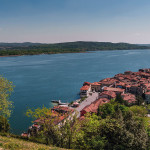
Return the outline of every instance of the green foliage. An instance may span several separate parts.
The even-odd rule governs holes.
[[[48,114],[50,117],[51,113],[51,109],[47,108],[44,106],[42,108],[30,109],[27,110],[26,115],[27,116],[32,118],[35,119],[43,117],[46,117]]]
[[[51,109],[47,108],[43,106],[42,108],[32,109],[28,109],[26,113],[27,116],[32,118],[34,119],[41,118],[42,122],[42,124],[41,125],[43,130],[41,131],[37,137],[39,136],[40,138],[44,138],[47,144],[53,144],[58,145],[60,133],[59,134],[58,125],[57,127],[54,123],[55,117],[51,116]]]
[[[121,104],[125,104],[126,103],[123,99],[121,95],[122,94],[117,94],[115,101]]]
[[[109,103],[104,104],[106,105],[99,106],[98,111],[98,116],[102,116],[100,117],[105,118],[108,116],[111,117],[115,117],[113,116],[117,113],[116,112],[118,109],[122,111],[123,115],[130,109],[126,106],[124,105],[122,105],[113,101]]]
[[[105,143],[108,141],[104,138],[106,137],[101,137],[99,133],[100,133],[100,124],[99,117],[93,114],[92,116],[89,114],[88,113],[84,121],[80,122],[80,126],[78,126],[79,128],[78,127],[78,132],[75,132],[74,135],[74,148],[81,149],[85,149],[90,150],[94,149],[98,150],[99,149],[103,149],[105,145]]]
[[[80,99],[80,103],[84,101],[87,97],[86,95],[85,97],[83,97]]]
[[[63,126],[59,127],[54,125],[53,121],[49,121],[49,119],[45,121],[43,130],[41,134],[45,139],[47,144],[51,144],[67,148],[89,150],[100,150],[98,149],[104,150],[108,149],[109,150],[127,150],[125,149],[133,150],[135,149],[140,150],[144,150],[148,148],[148,143],[150,140],[150,131],[149,122],[150,120],[147,116],[146,118],[147,110],[144,106],[133,106],[129,107],[122,104],[113,100],[109,103],[107,103],[99,107],[98,115],[94,114],[86,114],[84,120],[78,120],[76,117],[72,120],[67,120]],[[43,110],[36,109],[35,111],[29,111],[31,115],[35,117],[39,116],[48,118],[47,117],[47,112],[49,112],[47,109],[43,108]],[[40,115],[38,114],[43,114],[43,111],[46,115]],[[36,114],[39,115],[33,115]]]
[[[2,116],[0,116],[0,132],[4,132],[4,133],[9,131],[10,127],[8,122],[6,118]]]
[[[146,108],[143,106],[139,106],[135,105],[133,106],[132,106],[129,108],[133,113],[135,116],[145,117],[147,114],[148,113]]]
[[[13,87],[14,87],[12,83],[12,82],[9,81],[5,78],[1,76],[0,77],[0,116],[3,116],[7,118],[10,117],[11,113],[12,103],[9,99],[12,91],[13,91]]]

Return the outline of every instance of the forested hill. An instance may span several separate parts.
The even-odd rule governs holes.
[[[133,44],[123,43],[119,43],[101,42],[90,42],[78,41],[76,42],[72,42],[60,43],[52,44],[34,43],[27,42],[25,43],[0,43],[0,56],[17,55],[26,55],[43,54],[65,53],[84,52],[88,51],[107,50],[117,50],[142,49],[150,49],[150,46],[144,46]]]

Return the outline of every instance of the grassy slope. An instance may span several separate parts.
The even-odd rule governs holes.
[[[0,134],[0,150],[6,149],[15,150],[67,150],[65,149],[54,147],[52,147],[45,145],[31,142],[20,139],[9,137],[1,136]]]

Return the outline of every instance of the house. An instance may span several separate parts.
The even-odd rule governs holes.
[[[74,109],[68,108],[70,107],[60,106],[54,106],[49,113],[46,113],[48,114],[44,117],[37,118],[34,122],[34,123],[30,128],[29,126],[28,133],[29,137],[30,135],[33,136],[37,134],[37,133],[43,129],[43,125],[46,123],[50,125],[55,125],[53,126],[58,125],[56,126],[61,127],[65,124],[66,120],[72,120],[74,115],[76,114]]]
[[[109,99],[109,100],[117,98],[116,97],[116,93],[112,91],[105,91],[101,93],[100,92],[99,98],[105,98]]]
[[[120,94],[124,93],[125,89],[117,88],[108,87],[104,87],[103,90],[104,91],[112,91],[116,93],[116,94]]]
[[[133,73],[130,71],[125,71],[124,74],[127,75],[131,75]]]
[[[112,86],[114,86],[115,85],[117,80],[113,78],[108,78],[104,79],[100,81],[102,86],[102,87],[107,86],[107,87]]]
[[[91,86],[89,85],[85,85],[81,87],[80,90],[80,97],[84,97],[89,96],[89,92],[91,91]]]
[[[95,101],[89,105],[83,108],[80,112],[81,116],[83,116],[87,113],[97,113],[97,111],[99,106],[109,102],[109,99],[105,98],[101,98]]]
[[[95,83],[91,83],[91,91],[94,92],[95,91],[96,92],[100,92],[101,90],[101,82],[93,82]]]
[[[135,103],[136,102],[136,98],[135,95],[134,95],[130,93],[125,93],[127,94],[121,94],[121,95],[123,99],[124,100],[128,102],[130,104]]]

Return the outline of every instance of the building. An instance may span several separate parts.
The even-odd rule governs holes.
[[[112,91],[116,93],[116,94],[120,94],[124,93],[125,89],[117,88],[108,87],[104,87],[103,90],[104,91]]]
[[[95,83],[91,83],[91,91],[94,92],[100,92],[101,90],[101,83],[99,82],[93,82]]]
[[[98,109],[99,106],[109,102],[109,99],[105,98],[101,98],[97,100],[92,103],[84,108],[80,111],[81,116],[83,116],[87,113],[97,113]]]
[[[123,99],[124,100],[128,102],[129,104],[133,104],[136,103],[136,99],[135,95],[134,95],[130,93],[125,93],[127,94],[121,94],[121,95]]]
[[[105,98],[109,99],[109,100],[117,98],[116,97],[116,93],[112,91],[105,91],[101,93],[100,92],[99,98]]]
[[[37,135],[38,132],[43,130],[43,125],[45,124],[52,125],[56,126],[61,127],[65,124],[66,120],[72,120],[74,115],[76,114],[76,113],[74,109],[70,109],[69,107],[59,106],[54,106],[48,114],[47,113],[45,117],[43,117],[37,118],[34,122],[34,123],[30,128],[29,126],[28,132],[28,136],[33,136]]]
[[[89,92],[91,91],[91,86],[89,85],[85,85],[81,87],[80,90],[80,97],[85,97],[89,96]]]

